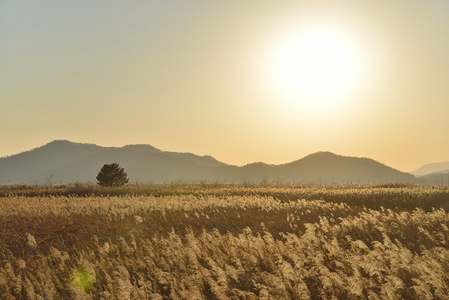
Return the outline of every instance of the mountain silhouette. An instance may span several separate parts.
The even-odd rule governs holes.
[[[436,172],[417,177],[416,182],[423,185],[434,185],[449,186],[449,170],[441,172]]]
[[[369,184],[415,182],[415,176],[394,169],[368,158],[346,157],[327,152],[319,152],[290,163],[279,165],[271,165],[260,162],[250,164],[240,167],[223,163],[210,156],[200,156],[190,153],[183,153],[163,151],[149,145],[129,145],[122,147],[103,147],[92,144],[75,143],[63,140],[57,140],[35,149],[8,157],[0,158],[0,184],[30,183],[35,184],[89,182],[96,182],[95,178],[102,166],[107,163],[117,163],[125,169],[131,182],[152,183],[169,183],[173,181],[193,182],[206,181],[218,181],[232,183],[257,183],[273,181],[280,183],[319,183],[326,184],[351,182]]]
[[[449,162],[439,162],[441,163],[436,163],[426,164],[422,166],[416,170],[410,173],[416,176],[421,176],[428,175],[434,173],[442,173],[449,172]]]
[[[276,166],[261,163],[248,165],[242,167],[243,174],[248,178],[269,179],[286,183],[291,182],[301,182],[331,184],[334,183],[346,183],[351,182],[368,184],[371,183],[414,182],[415,179],[413,175],[393,169],[385,165],[368,158],[347,157],[334,154],[330,152],[318,152],[293,162]]]

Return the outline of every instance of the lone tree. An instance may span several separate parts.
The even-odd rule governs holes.
[[[128,183],[129,180],[126,173],[123,168],[121,168],[118,163],[114,163],[110,164],[105,164],[101,169],[96,178],[100,186],[105,186],[103,187],[112,186],[121,186],[127,183]]]

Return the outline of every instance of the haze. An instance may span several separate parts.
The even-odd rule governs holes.
[[[127,144],[149,144],[162,149],[212,156],[229,164],[241,165],[257,161],[274,164],[287,163],[318,151],[330,151],[341,155],[369,157],[403,171],[412,171],[423,164],[448,160],[449,72],[449,2],[444,0],[418,1],[243,1],[45,1],[31,2],[0,0],[0,157],[25,151],[57,139],[62,139],[105,146],[121,146]]]

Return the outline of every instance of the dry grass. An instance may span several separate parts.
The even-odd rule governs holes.
[[[0,299],[295,299],[448,299],[449,289],[449,214],[442,209],[449,201],[449,189],[411,186],[387,187],[298,187],[246,187],[215,185],[130,187],[82,196],[76,193],[60,192],[68,186],[50,187],[10,187],[0,201]],[[429,203],[437,203],[436,209],[429,208]]]

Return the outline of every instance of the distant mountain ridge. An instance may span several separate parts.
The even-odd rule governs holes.
[[[416,182],[423,185],[432,185],[449,186],[449,170],[445,172],[439,172],[431,173],[426,175],[420,176],[416,178]]]
[[[240,167],[223,163],[210,156],[201,156],[190,153],[184,153],[163,151],[149,145],[128,145],[121,147],[103,147],[92,144],[75,143],[64,140],[56,140],[38,148],[11,156],[0,158],[0,184],[30,183],[35,184],[87,182],[96,182],[95,178],[102,166],[106,163],[118,162],[125,170],[131,182],[152,183],[168,183],[174,181],[194,182],[203,181],[218,181],[232,183],[256,183],[272,181],[284,183],[321,183],[326,184],[351,182],[369,184],[415,182],[415,176],[399,171],[368,158],[346,157],[327,152],[318,152],[292,162],[280,165],[271,165],[260,162],[250,164]]]
[[[441,163],[436,163],[426,164],[422,166],[416,170],[410,173],[416,176],[422,176],[431,174],[436,173],[444,173],[449,172],[449,162],[439,162]]]

